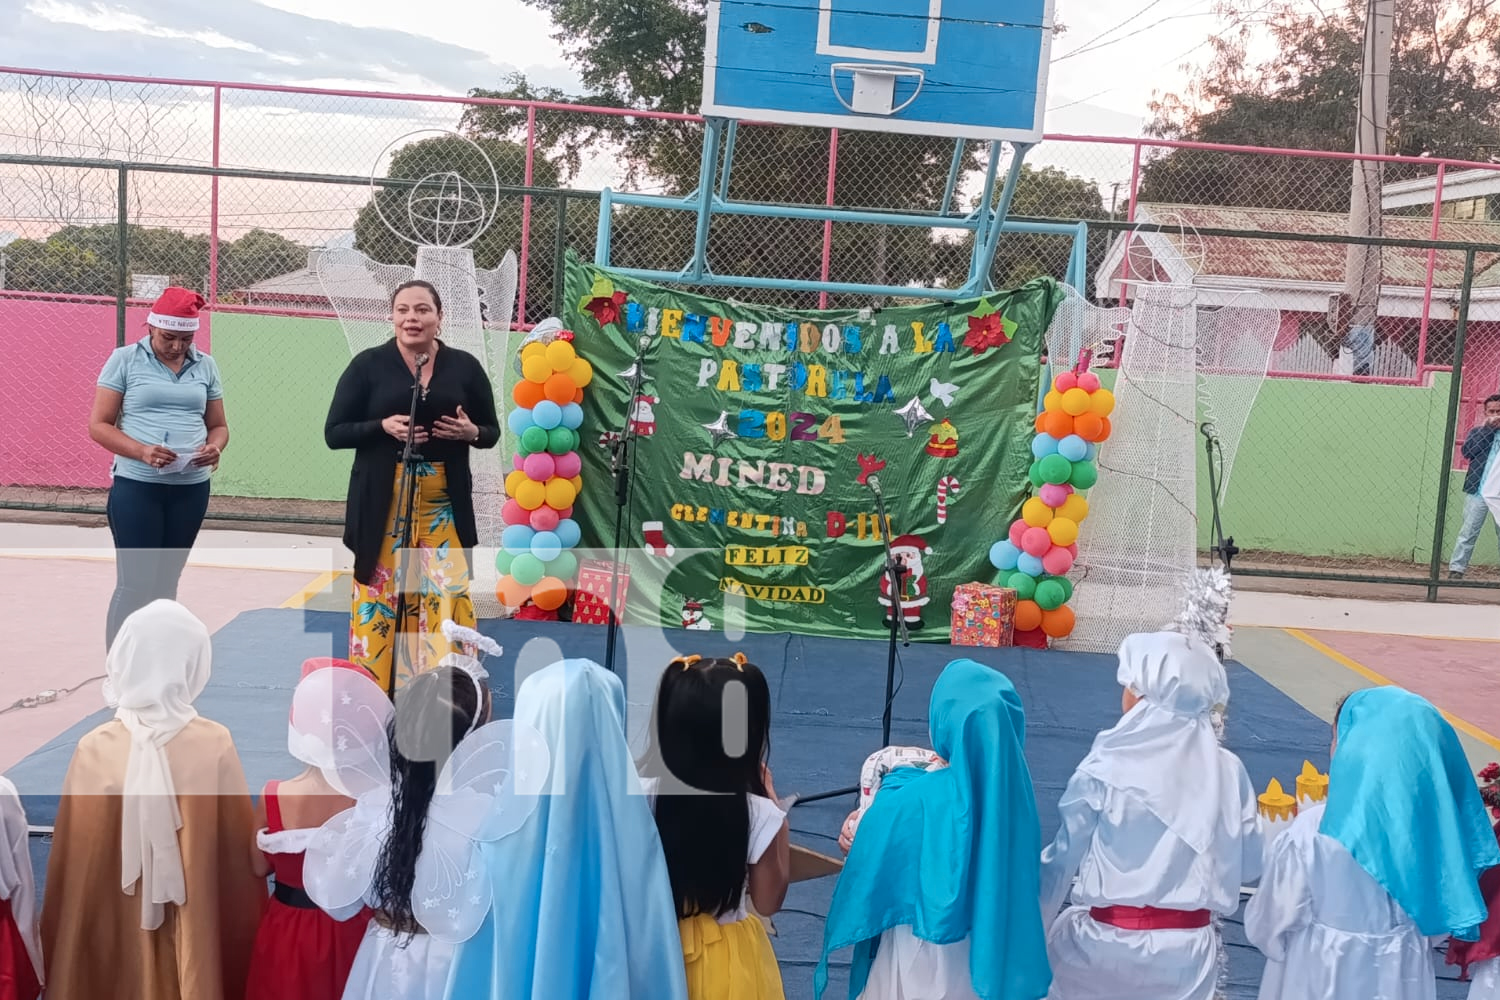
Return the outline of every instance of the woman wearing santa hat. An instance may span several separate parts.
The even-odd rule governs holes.
[[[178,286],[166,288],[147,317],[147,336],[113,351],[100,373],[90,419],[90,437],[114,455],[106,513],[116,549],[117,582],[107,613],[106,644],[111,645],[124,619],[158,598],[175,600],[178,582],[207,511],[211,476],[229,439],[220,375],[213,358],[192,345],[205,301],[200,294]]]

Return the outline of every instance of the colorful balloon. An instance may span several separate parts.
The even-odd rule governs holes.
[[[531,412],[531,418],[537,427],[549,431],[562,424],[564,411],[558,404],[548,399],[544,399],[537,404]]]
[[[554,340],[545,347],[545,357],[551,372],[566,372],[571,368],[577,359],[577,355],[573,346],[570,342],[563,340]]]
[[[1066,547],[1055,546],[1042,557],[1044,571],[1049,575],[1055,577],[1062,577],[1072,569],[1076,557]]]
[[[1041,608],[1032,600],[1018,600],[1014,616],[1014,628],[1018,631],[1028,631],[1041,627],[1043,613]]]
[[[544,564],[529,552],[515,557],[511,569],[511,576],[519,583],[527,587],[532,587],[542,579],[546,572]]]
[[[545,397],[560,407],[573,401],[574,394],[578,391],[577,387],[570,376],[564,373],[553,373],[546,379],[545,388]]]
[[[534,426],[525,430],[520,439],[520,448],[524,453],[529,454],[546,450],[549,432],[539,427]]]
[[[577,387],[581,389],[590,384],[594,373],[591,365],[587,360],[578,358],[567,371]]]
[[[522,584],[510,575],[505,575],[497,582],[496,593],[497,600],[505,607],[516,608],[521,606],[528,597],[532,587]]]
[[[555,577],[565,581],[573,580],[578,571],[578,561],[576,556],[565,548],[548,566],[549,572]]]
[[[555,508],[562,508],[572,504],[577,494],[577,490],[572,481],[555,477],[546,483],[544,498],[549,505]]]
[[[1063,605],[1055,609],[1042,611],[1041,629],[1049,636],[1053,638],[1063,638],[1071,634],[1076,624],[1074,613],[1069,607]]]
[[[559,511],[545,504],[530,512],[528,522],[532,529],[539,532],[550,532],[555,530],[560,520]]]
[[[1044,612],[1053,611],[1060,607],[1066,600],[1064,589],[1055,579],[1043,579],[1035,585],[1034,594],[1034,600]]]
[[[531,515],[513,498],[508,498],[503,504],[501,513],[502,521],[508,525],[520,525],[530,523]]]
[[[1057,453],[1073,462],[1085,460],[1089,443],[1076,433],[1076,420],[1075,422],[1075,433],[1061,440],[1057,445]]]
[[[1098,376],[1092,372],[1084,372],[1077,377],[1077,386],[1092,394],[1100,388],[1100,381]]]
[[[558,426],[547,432],[547,440],[544,448],[553,456],[562,455],[575,450],[579,443],[579,436],[577,432],[562,426]]]
[[[1076,489],[1089,489],[1097,482],[1098,476],[1097,466],[1088,460],[1072,464],[1069,481]]]
[[[1088,409],[1099,416],[1107,418],[1113,410],[1115,405],[1115,396],[1109,389],[1099,388],[1089,395],[1090,402]]]
[[[1025,573],[1018,572],[1010,574],[1006,579],[1005,586],[1016,591],[1018,600],[1031,600],[1034,596],[1037,584],[1036,579]]]
[[[577,522],[569,517],[563,517],[559,522],[555,532],[564,548],[569,549],[575,548],[581,540],[581,531]]]
[[[517,408],[510,412],[507,419],[508,426],[513,435],[520,436],[529,427],[533,425],[532,410]]]
[[[502,549],[514,556],[529,552],[535,533],[529,525],[518,525],[509,525],[502,531],[500,543]]]
[[[1065,484],[1053,484],[1049,483],[1042,486],[1039,491],[1039,497],[1046,506],[1053,508],[1060,508],[1071,493],[1071,487]]]
[[[1049,524],[1046,529],[1054,545],[1064,547],[1075,542],[1079,533],[1078,523],[1064,517],[1056,517]]]
[[[1039,434],[1034,437],[1031,446],[1031,451],[1034,457],[1039,460],[1053,454],[1057,454],[1059,449],[1059,442],[1048,434]]]
[[[1080,388],[1075,388],[1069,390],[1062,395],[1061,407],[1064,412],[1071,416],[1075,417],[1091,409],[1091,395]]]
[[[994,543],[991,547],[989,553],[989,560],[996,569],[1003,571],[1012,570],[1016,568],[1021,551],[1016,545],[1008,540],[1002,540]]]
[[[578,403],[570,402],[562,407],[562,425],[570,429],[576,430],[580,428],[584,419],[584,414],[582,408]]]
[[[552,455],[545,452],[536,452],[525,457],[523,461],[523,471],[528,478],[537,482],[544,483],[555,475],[555,461]]]
[[[555,474],[563,478],[571,479],[580,474],[582,466],[581,457],[576,450],[571,450],[555,457]]]
[[[1057,515],[1079,523],[1087,518],[1089,511],[1089,506],[1087,501],[1082,495],[1075,492],[1069,495],[1057,510]]]
[[[1055,511],[1040,497],[1032,497],[1023,503],[1022,518],[1029,527],[1046,528],[1053,519]]]
[[[522,357],[522,374],[525,379],[534,383],[545,383],[552,374],[553,370],[544,356],[534,355],[528,358]]]
[[[553,611],[560,607],[567,600],[568,588],[564,581],[554,576],[547,576],[538,581],[531,591],[531,599],[536,606],[545,611]]]
[[[1018,558],[1017,570],[1035,579],[1040,577],[1046,573],[1041,559],[1024,551]]]
[[[516,491],[515,498],[520,506],[529,512],[541,506],[546,500],[546,487],[542,483],[526,479]]]
[[[1026,553],[1040,558],[1052,547],[1053,543],[1046,528],[1028,527],[1022,534],[1021,549]]]
[[[1073,473],[1073,464],[1060,455],[1051,455],[1039,461],[1041,477],[1046,483],[1059,484],[1068,483]],[[1077,481],[1072,484],[1078,486]]]
[[[536,533],[530,542],[530,553],[543,563],[549,563],[561,553],[563,548],[557,535],[551,531],[542,531]]]
[[[1060,393],[1065,393],[1079,385],[1079,377],[1070,371],[1065,371],[1056,376],[1053,388]]]

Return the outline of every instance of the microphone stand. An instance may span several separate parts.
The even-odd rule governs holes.
[[[415,509],[418,479],[415,466],[424,459],[414,446],[416,414],[422,387],[421,372],[430,359],[426,353],[417,355],[408,416],[408,430],[400,461],[402,469],[392,535],[396,540],[396,594],[395,623],[392,634],[392,661],[387,683],[387,694],[393,699],[399,663],[405,649],[408,668],[412,658],[403,633],[408,592],[406,583],[408,556],[414,541]]]
[[[1226,573],[1232,571],[1232,558],[1240,552],[1232,537],[1225,538],[1222,526],[1218,480],[1214,460],[1215,449],[1218,448],[1220,460],[1222,463],[1222,448],[1217,435],[1216,429],[1212,423],[1204,422],[1200,427],[1200,432],[1205,438],[1205,442],[1212,509],[1212,536],[1211,553],[1223,560]]]
[[[889,746],[894,696],[894,686],[898,633],[902,646],[910,646],[909,630],[900,606],[901,581],[908,571],[895,559],[891,549],[890,538],[891,533],[878,476],[871,473],[867,481],[876,498],[880,529],[885,553],[884,571],[890,583],[891,606],[884,710],[882,720],[882,748]],[[859,792],[859,785],[794,798],[793,806]]]
[[[631,374],[626,382],[627,394],[622,425],[612,451],[611,470],[615,478],[615,495],[617,506],[613,539],[614,547],[609,591],[606,603],[608,616],[604,667],[614,672],[617,636],[623,607],[615,608],[619,587],[619,576],[626,509],[630,500],[630,466],[632,447],[635,436],[633,414],[636,399],[645,381],[643,362],[651,338],[643,336],[638,339],[638,349],[630,370]]]

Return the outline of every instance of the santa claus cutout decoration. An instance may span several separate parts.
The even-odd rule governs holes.
[[[899,567],[900,589],[896,603],[909,631],[924,628],[920,610],[928,603],[928,583],[924,566],[924,556],[932,554],[932,549],[920,536],[907,534],[893,539],[890,544],[891,555]],[[879,602],[886,610],[884,625],[889,628],[892,624],[891,573],[882,571],[880,578]]]

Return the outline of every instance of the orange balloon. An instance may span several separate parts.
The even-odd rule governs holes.
[[[523,379],[517,382],[513,388],[512,397],[517,406],[526,409],[530,409],[547,397],[543,385]]]
[[[557,609],[567,600],[568,590],[563,581],[555,577],[548,576],[540,580],[531,590],[531,599],[539,609],[550,611]]]
[[[1086,412],[1074,418],[1074,433],[1088,442],[1095,442],[1102,440],[1101,436],[1104,428],[1104,418],[1092,412]]]
[[[1060,411],[1049,411],[1044,414],[1043,431],[1059,441],[1073,433],[1075,420],[1072,416]]]
[[[1033,600],[1020,600],[1016,605],[1014,619],[1014,631],[1028,631],[1041,626],[1044,613],[1038,604]]]
[[[571,401],[577,388],[571,376],[566,373],[555,373],[546,380],[545,387],[545,397],[560,406],[565,405]]]
[[[1075,624],[1075,614],[1067,605],[1063,605],[1051,611],[1042,611],[1041,616],[1041,627],[1046,634],[1053,638],[1063,638],[1067,636],[1073,631]]]
[[[1102,418],[1103,428],[1101,435],[1097,440],[1101,442],[1108,439],[1112,431],[1112,424],[1109,418]]]
[[[507,574],[498,581],[495,595],[502,605],[509,607],[520,607],[532,593],[532,588],[523,585]]]
[[[1039,433],[1044,432],[1044,424],[1046,413],[1042,412],[1037,414],[1034,423],[1035,430]]]
[[[582,404],[585,395],[582,388],[576,390],[571,401],[578,404]]]

